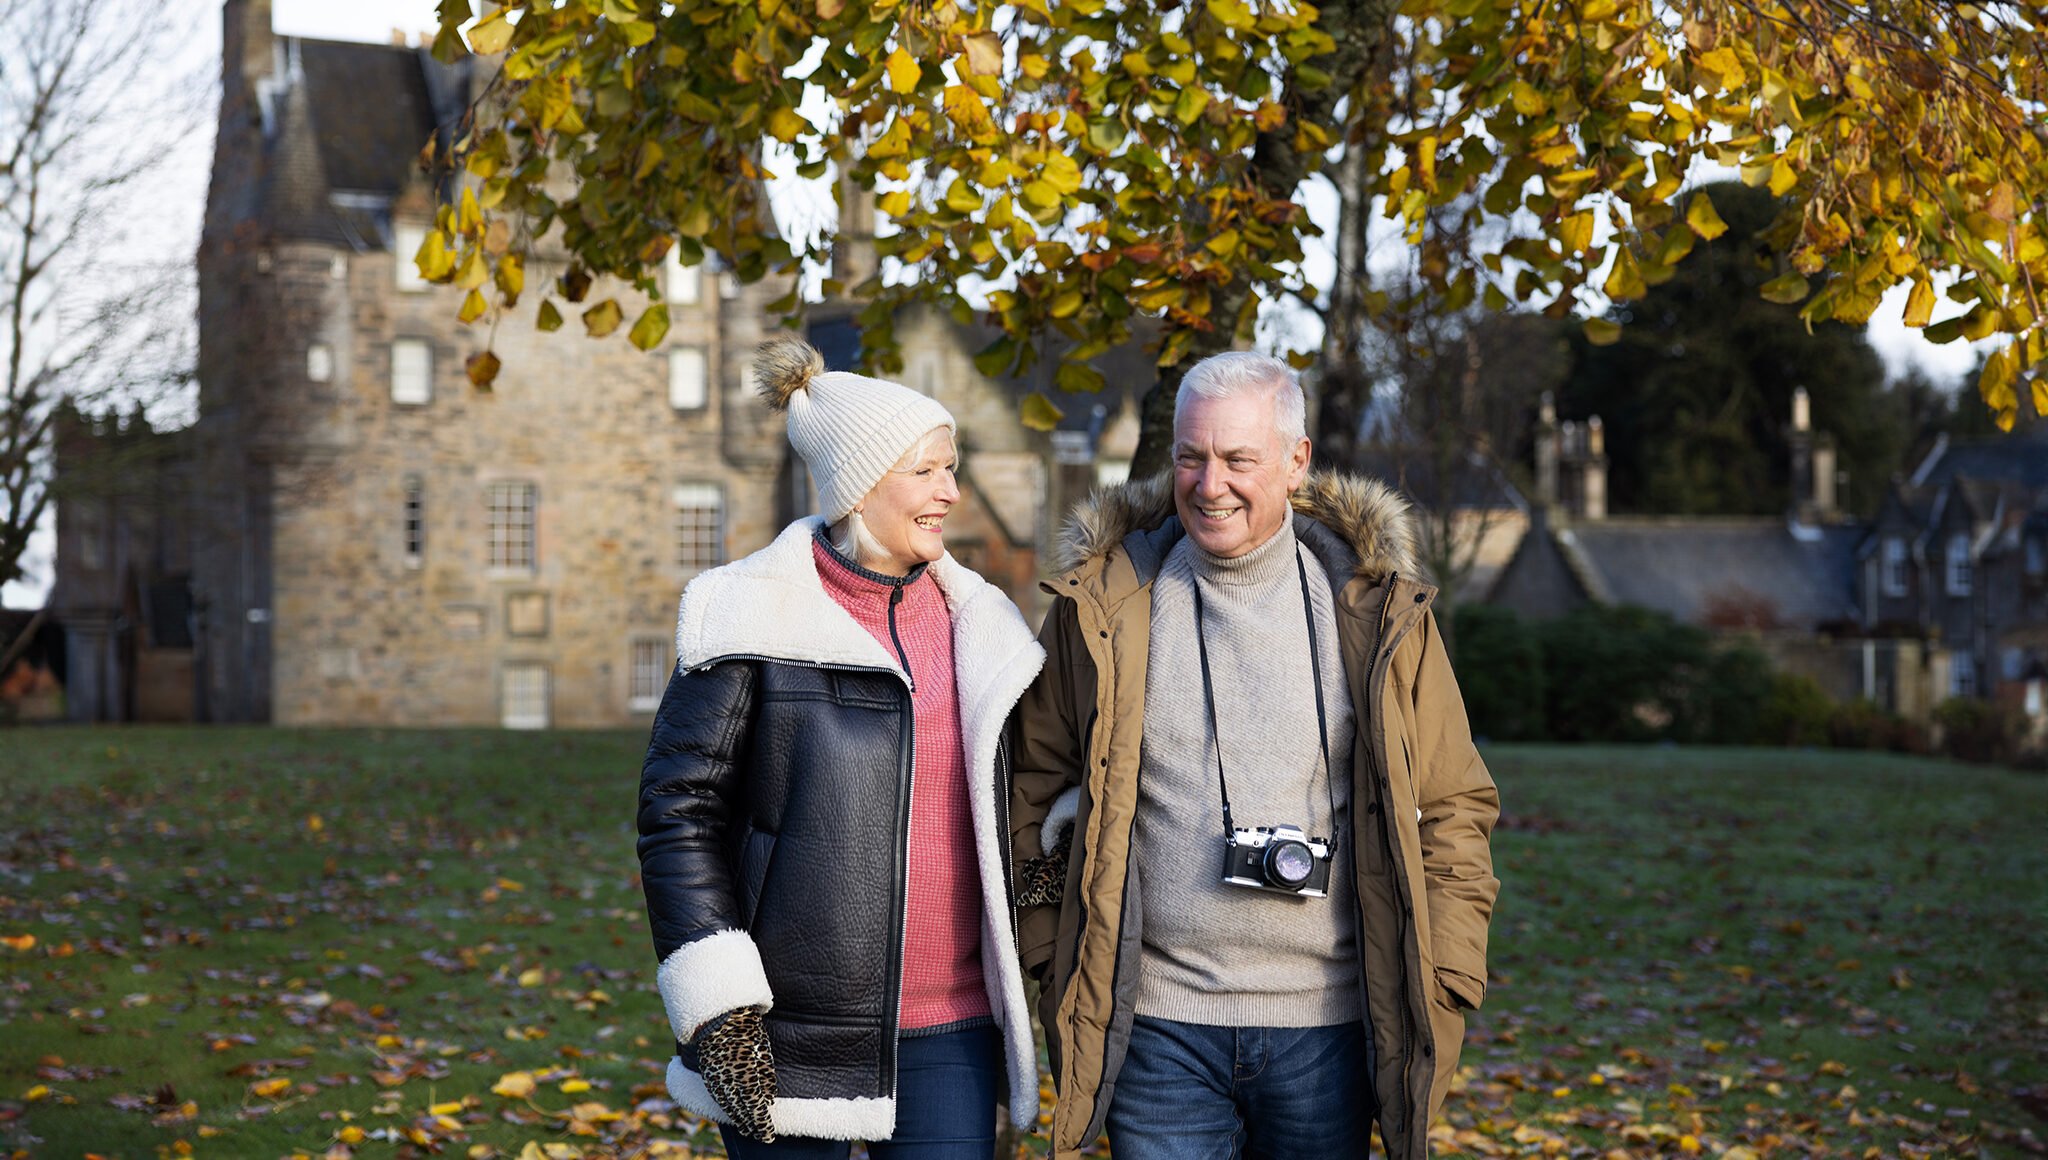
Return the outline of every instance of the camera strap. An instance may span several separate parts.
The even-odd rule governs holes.
[[[1320,653],[1311,595],[1305,564],[1297,546],[1296,560],[1307,627],[1312,669],[1312,687],[1318,722],[1318,731],[1326,784],[1332,815],[1331,844],[1334,851],[1342,825],[1334,797],[1334,780],[1323,695]],[[1204,605],[1198,576],[1192,578],[1198,650],[1203,679],[1206,706],[1216,751],[1225,839],[1233,839],[1235,830],[1231,813],[1211,671],[1206,651]]]

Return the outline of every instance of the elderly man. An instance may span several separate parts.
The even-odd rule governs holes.
[[[1457,1065],[1466,1011],[1485,994],[1487,930],[1497,890],[1488,846],[1499,798],[1475,747],[1425,586],[1416,575],[1406,505],[1379,482],[1310,473],[1302,391],[1285,363],[1239,352],[1207,358],[1187,373],[1176,404],[1173,474],[1101,493],[1070,520],[1042,638],[1050,660],[1022,702],[1011,830],[1020,871],[1020,956],[1043,987],[1040,1006],[1060,1101],[1052,1125],[1054,1154],[1070,1157],[1106,1127],[1116,1158],[1365,1156],[1375,1117],[1392,1158],[1426,1157],[1429,1125]]]

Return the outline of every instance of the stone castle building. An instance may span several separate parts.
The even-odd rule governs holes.
[[[691,576],[760,547],[814,501],[777,416],[753,397],[748,355],[777,322],[764,307],[788,285],[743,285],[711,268],[667,267],[660,280],[673,325],[659,350],[576,335],[574,314],[563,334],[538,333],[533,312],[564,266],[536,253],[524,302],[495,331],[456,320],[460,290],[423,283],[410,261],[451,178],[422,170],[422,146],[455,125],[479,81],[469,65],[441,66],[424,48],[327,42],[274,35],[269,0],[226,0],[220,122],[200,253],[199,422],[181,433],[192,516],[163,524],[191,542],[169,554],[184,570],[146,580],[187,585],[192,719],[314,724],[608,726],[651,716],[673,663],[673,612]],[[948,526],[949,548],[1033,609],[1038,555],[1062,470],[1047,439],[1016,422],[1018,393],[1038,384],[992,381],[975,372],[970,356],[987,338],[928,314],[899,319],[908,384],[939,397],[961,421],[963,502]],[[101,626],[97,638],[71,642],[119,667],[122,617],[79,576],[105,526],[60,515],[57,603],[76,593],[69,615]],[[838,366],[858,356],[858,336],[843,311],[818,310],[811,336]],[[491,391],[468,383],[464,362],[489,341],[504,365]],[[132,719],[133,700],[74,698],[74,719]],[[643,305],[632,287],[598,285],[585,304],[616,295],[630,318]],[[72,471],[91,456],[76,446],[66,453]]]

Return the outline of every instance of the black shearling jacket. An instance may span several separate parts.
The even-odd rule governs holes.
[[[668,1082],[676,1101],[698,1114],[725,1119],[702,1085],[691,1042],[704,1023],[740,1006],[764,1008],[779,1088],[772,1114],[778,1134],[885,1140],[893,1133],[913,734],[911,693],[899,663],[825,593],[809,553],[816,520],[800,521],[755,556],[699,576],[685,593],[679,618],[677,666],[657,715],[640,782],[638,849],[662,996],[678,1043]],[[1023,1126],[1037,1111],[1035,1058],[1016,960],[1007,855],[1010,711],[1042,663],[1042,652],[1008,598],[947,557],[930,568],[953,614],[956,686],[983,898],[983,959],[992,1009],[1005,1036],[1013,1116]]]

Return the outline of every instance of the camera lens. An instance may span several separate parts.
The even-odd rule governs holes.
[[[1308,881],[1315,864],[1313,854],[1305,843],[1292,840],[1282,840],[1270,844],[1265,852],[1264,869],[1268,881],[1274,885],[1291,889],[1300,887]]]

